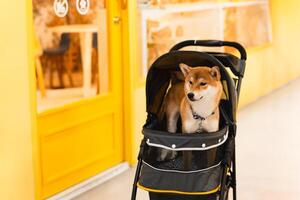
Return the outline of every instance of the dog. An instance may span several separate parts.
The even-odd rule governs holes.
[[[219,70],[217,66],[211,68],[203,66],[204,67],[190,67],[184,64],[180,64],[180,68],[183,74],[172,74],[171,85],[165,97],[161,112],[160,113],[166,114],[167,120],[167,128],[168,132],[175,133],[177,128],[177,123],[179,116],[181,116],[183,125],[182,128],[183,133],[208,132],[213,132],[219,130],[219,103],[221,99],[223,89],[221,83]],[[199,120],[203,123],[199,127]],[[197,117],[200,119],[193,119]]]
[[[185,64],[180,64],[180,68],[185,78],[184,85],[184,96],[181,102],[180,109],[180,114],[182,122],[182,134],[190,134],[200,132],[214,132],[219,130],[219,115],[220,117],[219,105],[222,95],[223,90],[219,68],[216,66],[210,68],[210,67],[201,66],[192,68]],[[186,170],[191,169],[192,157],[192,152],[188,151],[183,152],[184,167]],[[214,161],[208,161],[209,165]]]
[[[179,65],[182,73],[174,72],[171,76],[171,86],[167,92],[159,116],[162,121],[162,117],[165,113],[167,121],[167,128],[168,132],[175,133],[177,130],[177,122],[180,116],[182,121],[182,133],[186,134],[206,131],[209,132],[217,131],[219,128],[219,106],[218,108],[222,93],[222,85],[220,79],[220,73],[218,67],[213,67],[211,68],[202,66],[193,68],[183,63]],[[158,161],[162,161],[166,159],[172,159],[176,157],[177,152],[161,149]],[[191,160],[191,153],[185,153],[186,160]],[[188,164],[188,161],[184,162]]]

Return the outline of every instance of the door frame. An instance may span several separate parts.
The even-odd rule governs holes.
[[[33,11],[32,0],[28,0],[30,1],[26,1],[25,10],[26,8],[26,22],[27,26],[26,31],[28,34],[27,42],[28,55],[29,85],[30,98],[30,102],[29,106],[31,111],[31,120],[30,118],[32,129],[32,147],[33,167],[34,181],[35,195],[35,199],[42,200],[42,182],[41,169],[40,146],[39,137],[37,129],[37,96],[36,92],[37,88],[36,83],[36,71],[34,61],[34,49],[35,49],[33,21]]]
[[[137,149],[136,148],[138,144],[134,141],[136,141],[135,118],[134,112],[136,100],[135,97],[136,83],[138,80],[136,75],[139,70],[137,54],[138,48],[137,20],[137,0],[118,0],[123,3],[121,4],[122,34],[122,39],[123,51],[122,53],[123,57],[122,61],[124,70],[123,73],[123,99],[124,103],[123,110],[124,116],[123,118],[124,124],[125,160],[128,163],[133,166],[136,162]]]

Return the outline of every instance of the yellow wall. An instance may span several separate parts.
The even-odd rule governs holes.
[[[273,42],[270,44],[255,48],[247,49],[248,57],[245,75],[243,82],[240,103],[240,107],[242,107],[269,93],[275,89],[300,76],[300,65],[298,64],[300,37],[300,14],[299,9],[300,5],[300,1],[296,0],[288,0],[284,1],[280,0],[270,0],[273,35]],[[141,132],[142,126],[145,121],[145,91],[143,87],[135,87],[133,95],[133,119],[134,124],[133,128],[134,138],[133,151],[136,153],[142,136]],[[138,71],[140,66],[136,66],[136,71]],[[135,80],[135,82],[139,82],[139,80]]]
[[[300,15],[299,11],[300,1],[294,0],[288,0],[284,1],[280,0],[270,0],[273,35],[273,41],[271,44],[256,48],[248,49],[248,58],[244,81],[242,87],[241,100],[240,105],[243,106],[249,103],[279,87],[291,80],[292,80],[300,76],[300,67],[298,63],[300,38],[300,20],[299,22]]]
[[[26,1],[13,0],[5,1],[1,0],[0,5],[1,10],[0,17],[0,72],[0,89],[1,93],[0,102],[0,170],[0,199],[7,200],[33,200],[35,195],[34,186],[33,146],[32,133],[34,133],[34,122],[33,117],[35,113],[34,109],[33,100],[34,96],[32,92],[34,87],[32,83],[34,74],[32,64],[30,57],[29,45],[31,41],[29,38],[29,31],[31,26],[28,19],[31,19],[31,8],[27,7]]]

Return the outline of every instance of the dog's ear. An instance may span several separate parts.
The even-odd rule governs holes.
[[[191,68],[187,65],[183,63],[180,63],[179,66],[184,76],[185,78],[191,70]]]
[[[215,66],[211,68],[211,72],[210,73],[212,77],[218,80],[220,80],[221,77],[219,67],[217,66]]]

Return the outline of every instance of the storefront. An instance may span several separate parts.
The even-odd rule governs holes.
[[[132,152],[131,107],[129,102],[133,93],[124,93],[131,90],[130,69],[135,67],[135,63],[130,55],[134,55],[136,39],[134,30],[128,28],[129,24],[133,27],[135,1],[121,6],[118,1],[93,1],[98,3],[98,11],[91,21],[83,23],[78,22],[87,16],[78,14],[75,22],[71,23],[67,20],[72,20],[72,16],[57,17],[54,13],[52,1],[27,1],[21,4],[15,2],[18,8],[14,9],[13,2],[2,5],[7,8],[12,8],[14,12],[9,11],[2,13],[2,18],[9,17],[13,28],[6,22],[7,31],[0,33],[6,40],[1,41],[1,47],[5,47],[2,63],[6,73],[3,77],[7,82],[15,80],[15,92],[12,97],[9,89],[5,104],[10,107],[13,113],[21,107],[19,115],[22,119],[22,123],[16,121],[17,125],[13,128],[13,118],[6,119],[10,126],[7,130],[8,134],[24,134],[13,145],[17,145],[18,149],[26,155],[9,155],[17,159],[8,166],[12,175],[22,167],[17,167],[19,159],[26,160],[26,165],[22,171],[29,177],[24,180],[16,174],[16,183],[23,187],[22,192],[13,192],[13,186],[9,184],[6,191],[0,194],[8,194],[3,199],[30,199],[34,196],[38,199],[45,199],[101,172],[121,163],[133,163]],[[75,1],[68,5],[69,12],[76,11]],[[27,100],[22,104],[17,103],[16,99]],[[49,27],[50,20],[59,22]],[[16,129],[15,133],[10,129]],[[95,5],[91,4],[90,9]],[[7,177],[6,182],[11,178]],[[64,1],[55,1],[59,3]]]

